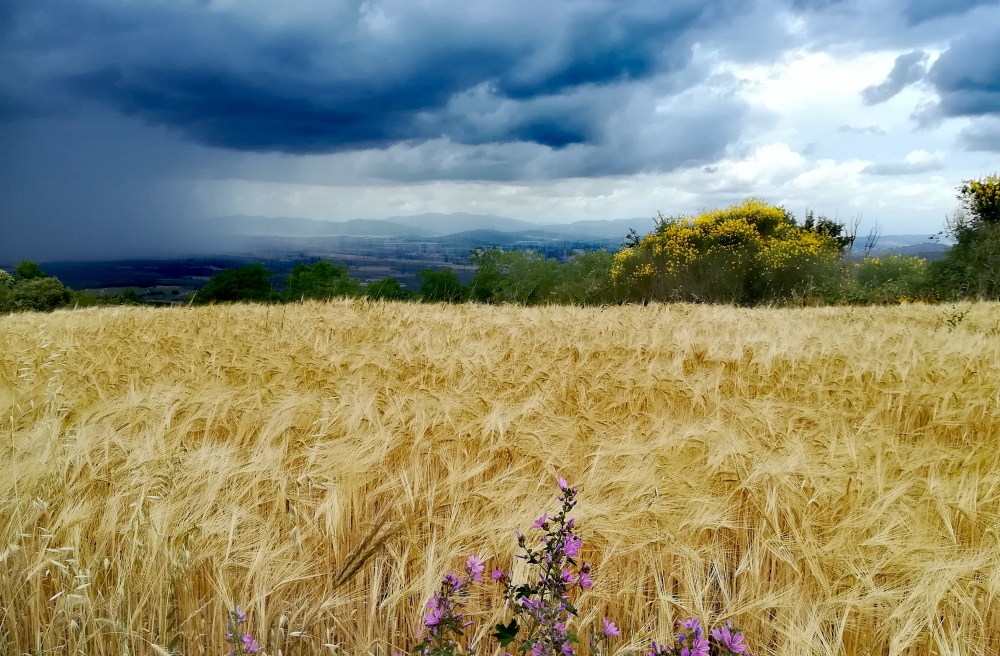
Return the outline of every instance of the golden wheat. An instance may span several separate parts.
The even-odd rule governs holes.
[[[413,645],[422,605],[444,573],[474,552],[509,568],[516,545],[512,534],[554,503],[556,475],[581,487],[578,517],[597,584],[581,601],[581,627],[605,614],[623,627],[622,649],[671,634],[675,620],[694,614],[743,626],[755,654],[1000,654],[1000,335],[1000,305],[976,304],[966,317],[945,307],[762,309],[687,306],[536,308],[334,302],[325,304],[154,309],[96,309],[0,318],[0,653],[166,654],[168,645],[185,654],[223,654],[227,607],[242,604],[269,654],[384,654]],[[480,639],[498,617],[497,594],[488,591],[472,601]]]

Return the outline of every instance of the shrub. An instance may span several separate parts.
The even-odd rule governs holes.
[[[316,300],[327,300],[339,297],[355,297],[361,294],[360,280],[348,278],[348,268],[343,265],[336,265],[321,259],[312,265],[300,264],[293,269],[288,279],[288,287],[284,298],[290,301],[297,301],[305,299]]]
[[[891,255],[884,257],[867,258],[860,262],[852,265],[850,280],[847,285],[846,300],[852,303],[875,304],[896,303],[906,300],[927,300],[931,294],[930,283],[926,260],[912,255]]]
[[[971,297],[987,300],[1000,300],[1000,224],[983,224],[974,229],[954,229],[952,233],[957,239],[957,243],[950,248],[943,259],[933,262],[930,266],[932,278],[942,297],[953,299]]]
[[[12,289],[15,283],[15,278],[8,272],[6,270],[0,269],[0,287],[8,289]]]
[[[422,281],[420,287],[420,297],[426,302],[443,302],[456,303],[461,302],[468,297],[469,289],[459,282],[457,276],[451,268],[446,267],[436,271],[430,268],[423,269],[418,276]]]
[[[782,208],[752,198],[739,205],[704,213],[696,217],[660,218],[655,231],[614,255],[611,277],[623,297],[632,301],[667,300],[752,304],[812,295],[837,284],[841,269],[842,244],[829,228],[818,229],[797,226],[793,217]]]
[[[261,263],[224,271],[212,277],[208,284],[197,293],[195,299],[198,303],[203,304],[218,302],[267,302],[277,299],[269,280],[271,274]]]
[[[587,250],[573,253],[568,262],[562,265],[561,281],[554,291],[554,300],[559,303],[578,305],[597,305],[617,302],[618,298],[612,281],[611,272],[614,259],[611,253],[603,249],[594,251]]]
[[[542,253],[530,250],[520,250],[506,251],[496,247],[488,249],[478,248],[472,251],[471,261],[478,268],[470,284],[472,299],[487,303],[514,303],[524,305],[531,305],[552,301],[555,290],[560,281],[560,262],[554,258],[547,259]]]
[[[16,311],[34,311],[47,312],[68,304],[71,298],[71,291],[56,278],[52,277],[37,277],[18,280],[13,289],[8,301],[9,309]]]
[[[395,301],[410,300],[415,294],[404,287],[394,278],[390,278],[385,279],[372,282],[367,288],[364,295],[368,298],[375,300]]]
[[[34,260],[24,260],[16,265],[15,270],[19,279],[28,280],[48,277]]]

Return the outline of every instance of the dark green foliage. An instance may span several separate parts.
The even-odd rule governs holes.
[[[48,277],[36,277],[28,279],[19,280],[9,295],[6,303],[8,310],[19,311],[34,311],[47,312],[66,305],[71,301],[71,291],[56,278]]]
[[[24,260],[16,265],[15,270],[18,278],[24,280],[29,280],[48,277],[40,268],[37,262],[30,260]]]
[[[555,259],[546,259],[542,254],[535,251],[506,251],[496,247],[489,249],[478,248],[472,251],[471,261],[478,268],[470,285],[472,299],[487,303],[511,303],[531,305],[552,301],[556,288],[560,282],[560,262]]]
[[[560,276],[560,284],[555,288],[554,301],[560,303],[578,305],[600,305],[618,302],[614,286],[611,281],[612,254],[605,250],[584,251],[573,254],[565,264],[561,265]]]
[[[423,269],[418,276],[422,281],[420,287],[420,295],[422,300],[426,302],[439,302],[458,303],[463,301],[468,297],[469,289],[460,283],[455,273],[451,268],[446,267],[436,271],[430,268]]]
[[[364,295],[368,298],[375,300],[397,301],[409,300],[416,294],[404,288],[395,278],[391,278],[375,281],[368,285]]]
[[[143,299],[134,288],[128,288],[121,293],[114,297],[112,302],[119,305],[142,305],[145,303]]]
[[[285,297],[288,301],[311,300],[327,300],[339,297],[355,297],[360,295],[361,289],[359,280],[348,278],[348,268],[343,265],[336,265],[320,259],[312,265],[300,264],[293,269],[288,279],[288,286]]]
[[[976,180],[965,180],[958,190],[958,198],[963,209],[950,222],[949,231],[957,242],[947,252],[944,258],[931,264],[931,274],[939,295],[943,298],[955,299],[972,297],[987,300],[1000,300],[1000,176],[993,175]]]
[[[500,624],[495,624],[495,631],[492,635],[498,642],[501,647],[505,648],[510,644],[515,641],[520,630],[520,627],[516,618],[513,618],[508,625]]]
[[[615,302],[614,288],[611,284],[610,276],[612,255],[605,250],[576,252],[565,265],[554,258],[547,259],[536,251],[504,251],[498,248],[480,249],[472,251],[472,261],[478,269],[470,285],[472,299],[488,303],[513,303],[525,305],[553,303],[585,305]]]
[[[198,292],[195,298],[196,302],[201,304],[227,302],[267,302],[276,300],[277,296],[273,291],[269,278],[271,274],[261,263],[224,271],[211,278],[207,285]]]
[[[989,224],[984,223],[973,228],[963,225],[953,228],[952,232],[958,242],[950,248],[943,259],[933,262],[930,266],[932,278],[940,296],[947,299],[972,298],[987,300],[1000,300],[1000,223]]]

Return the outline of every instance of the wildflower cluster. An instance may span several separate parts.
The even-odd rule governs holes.
[[[243,628],[247,621],[246,613],[242,611],[238,604],[235,609],[230,612],[228,623],[228,631],[226,635],[226,642],[232,645],[229,652],[231,656],[238,655],[253,654],[262,651],[262,647],[257,641],[252,634],[246,633]]]
[[[576,656],[579,639],[569,626],[579,612],[573,603],[574,595],[592,587],[591,566],[580,559],[582,544],[575,518],[568,516],[576,505],[577,490],[560,477],[558,481],[561,507],[554,516],[544,513],[534,523],[533,528],[541,533],[531,538],[515,530],[521,552],[516,555],[532,569],[526,583],[513,583],[510,574],[496,567],[490,577],[503,587],[504,597],[514,616],[508,624],[497,624],[492,635],[503,648],[529,656]],[[474,656],[477,648],[468,640],[463,641],[465,630],[473,623],[463,611],[472,583],[482,583],[486,567],[481,557],[468,556],[463,577],[450,572],[443,576],[439,588],[427,603],[418,644],[411,650],[415,656]],[[705,632],[698,617],[678,622],[681,632],[672,644],[660,644],[654,641],[649,656],[749,656],[743,633],[729,622]],[[238,605],[230,614],[226,639],[232,646],[229,656],[254,654],[263,650],[255,638],[242,630],[248,619]],[[611,641],[621,635],[618,625],[605,616],[600,625],[590,630],[590,650],[596,656],[612,654]]]
[[[523,553],[517,555],[535,570],[526,583],[514,585],[508,573],[496,568],[491,576],[504,587],[505,598],[512,608],[514,616],[508,625],[498,624],[494,636],[504,648],[518,641],[520,651],[530,651],[532,656],[573,656],[578,638],[570,629],[571,618],[578,613],[572,602],[572,591],[590,588],[593,584],[590,565],[584,562],[577,562],[581,552],[582,540],[575,532],[576,520],[568,515],[576,504],[577,489],[570,488],[564,479],[559,479],[561,509],[551,518],[546,512],[534,522],[534,528],[542,532],[535,544],[517,530],[518,543]],[[615,626],[609,623],[608,630]]]
[[[648,656],[720,656],[741,655],[746,653],[747,649],[742,632],[734,627],[730,621],[722,626],[713,628],[707,635],[697,617],[677,622],[682,631],[676,638],[675,644],[669,645],[661,645],[654,641]]]
[[[463,648],[458,640],[463,637],[464,629],[473,623],[467,620],[461,611],[464,605],[462,600],[468,596],[470,583],[482,583],[485,566],[479,557],[469,556],[466,563],[465,579],[450,572],[443,577],[439,589],[426,604],[427,610],[424,616],[422,639],[413,649],[413,653],[422,656],[453,656],[457,653],[474,654],[476,649],[467,642]]]

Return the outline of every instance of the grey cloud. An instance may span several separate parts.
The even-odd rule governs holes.
[[[935,19],[964,13],[976,7],[997,4],[995,0],[909,0],[905,5],[904,14],[912,24],[916,24]]]
[[[932,66],[928,78],[938,93],[940,102],[936,110],[943,117],[994,115],[1000,114],[1000,50],[997,46],[1000,41],[1000,11],[989,20],[981,21],[974,30],[954,41]]]
[[[922,79],[926,73],[926,64],[928,56],[923,50],[913,50],[915,51],[898,56],[892,69],[884,81],[879,84],[868,87],[862,91],[862,99],[866,105],[876,105],[887,101],[898,94],[907,86]]]
[[[966,150],[973,151],[1000,152],[1000,119],[990,118],[988,119],[980,119],[974,122],[960,133],[959,140]]]
[[[863,174],[879,176],[912,175],[936,171],[943,169],[944,165],[943,161],[939,158],[926,159],[928,160],[894,162],[871,164],[862,169]]]
[[[0,93],[22,99],[34,90],[56,90],[55,99],[35,92],[36,103],[89,99],[154,124],[167,126],[204,145],[257,152],[326,153],[442,138],[464,143],[529,142],[557,148],[576,143],[597,143],[610,113],[628,96],[620,82],[638,83],[687,68],[698,33],[742,9],[736,0],[681,0],[656,4],[633,0],[598,0],[589,3],[467,0],[421,5],[402,0],[279,3],[267,6],[249,2],[223,8],[210,3],[147,3],[52,0],[14,1],[14,27],[0,54],[19,74],[0,78]],[[579,89],[597,101],[579,105]],[[453,121],[455,109],[473,111]]]

